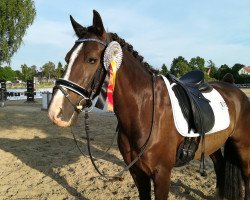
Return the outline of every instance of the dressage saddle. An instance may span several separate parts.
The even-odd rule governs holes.
[[[199,70],[195,70],[187,73],[178,79],[174,75],[169,75],[169,79],[171,83],[175,83],[173,90],[179,102],[182,111],[184,116],[188,123],[189,127],[189,132],[192,128],[194,132],[200,133],[202,135],[211,130],[214,125],[214,120],[215,120],[213,111],[210,105],[208,100],[204,97],[202,93],[212,91],[212,86],[205,82],[204,77],[204,73]]]
[[[213,111],[208,101],[201,93],[209,92],[213,89],[204,79],[204,73],[199,70],[195,70],[187,73],[178,79],[174,76],[169,74],[168,78],[171,83],[174,83],[173,90],[178,100],[185,119],[187,120],[189,129],[189,133],[192,130],[197,133],[200,133],[204,145],[204,137],[205,133],[209,131],[213,128],[215,120]],[[198,147],[199,141],[200,143],[200,138],[194,138],[186,137],[180,145],[178,149],[177,156],[176,166],[181,166],[187,163],[192,160]]]

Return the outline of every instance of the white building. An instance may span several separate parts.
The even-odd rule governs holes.
[[[246,66],[248,67],[242,67],[244,68],[240,69],[238,73],[240,74],[238,75],[242,75],[242,74],[246,75],[250,75],[250,66]]]

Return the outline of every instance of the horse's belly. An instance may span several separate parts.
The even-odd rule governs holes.
[[[205,155],[208,156],[210,155],[223,146],[226,141],[230,135],[231,132],[229,131],[221,131],[219,132],[207,135],[205,138]],[[195,155],[194,159],[200,159],[201,153],[201,143],[200,143]]]

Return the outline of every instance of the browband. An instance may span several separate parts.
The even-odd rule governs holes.
[[[79,39],[75,41],[75,43],[90,42],[96,42],[105,46],[106,48],[107,44],[106,43],[100,40],[92,38],[81,38],[83,39]]]

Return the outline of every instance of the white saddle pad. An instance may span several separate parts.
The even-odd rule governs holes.
[[[208,93],[202,93],[204,97],[208,99],[213,110],[215,118],[215,123],[212,129],[208,132],[205,134],[212,134],[212,133],[226,129],[229,126],[230,120],[228,109],[228,108],[223,98],[220,94],[216,89],[212,89],[212,91]],[[166,85],[170,98],[172,106],[174,122],[177,130],[182,136],[187,137],[196,137],[200,136],[200,133],[194,133],[192,129],[189,133],[188,130],[188,125],[179,105],[178,99],[176,98],[175,94],[172,89],[172,88],[175,84],[176,83],[170,84],[170,83],[168,79],[166,77],[162,76],[163,79]]]

